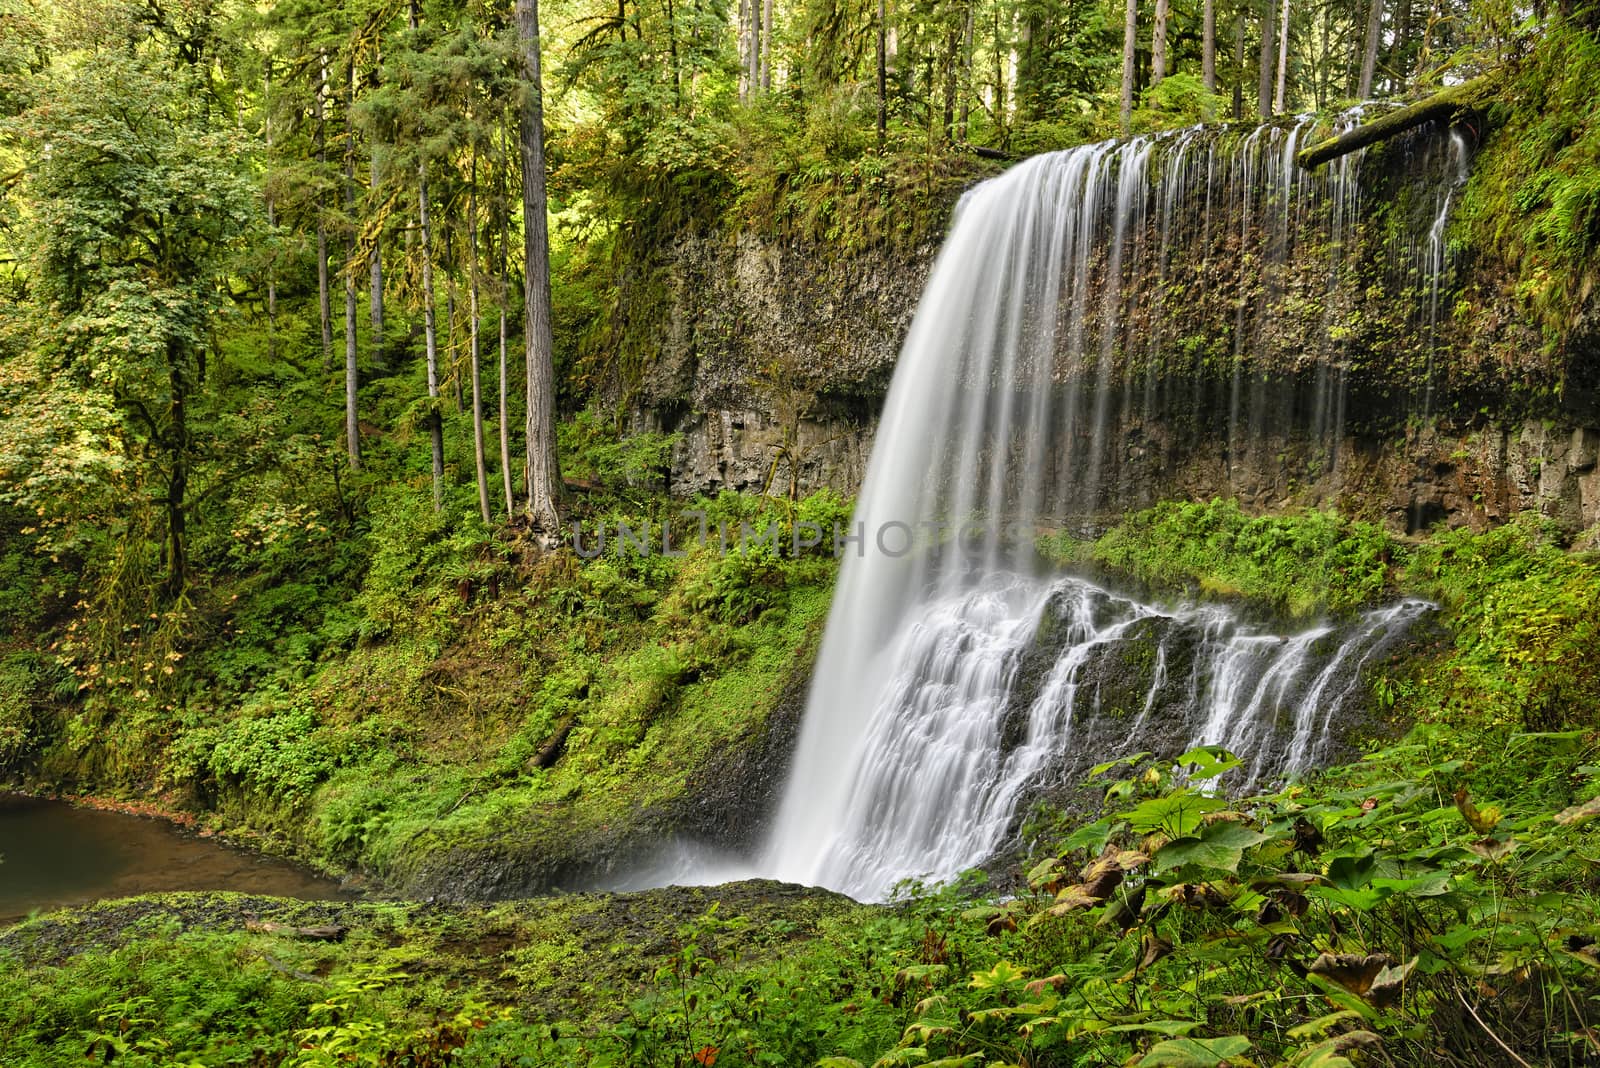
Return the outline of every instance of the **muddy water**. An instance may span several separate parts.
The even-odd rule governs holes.
[[[144,893],[184,890],[225,890],[308,899],[345,899],[355,896],[338,884],[278,859],[261,856],[213,840],[194,837],[160,820],[83,808],[0,793],[0,924],[11,922],[31,912]]]

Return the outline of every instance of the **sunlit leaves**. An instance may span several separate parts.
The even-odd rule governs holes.
[[[1122,814],[1134,831],[1141,833],[1159,832],[1173,838],[1182,838],[1191,835],[1200,827],[1205,815],[1226,808],[1226,802],[1220,798],[1188,791],[1179,791],[1144,801],[1132,810]]]

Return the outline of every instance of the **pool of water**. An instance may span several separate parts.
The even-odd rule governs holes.
[[[228,890],[311,900],[352,898],[354,892],[292,864],[187,833],[165,821],[0,793],[0,924],[12,922],[33,912],[146,893],[186,890]]]

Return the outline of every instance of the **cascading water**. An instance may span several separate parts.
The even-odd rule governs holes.
[[[1083,147],[1031,159],[967,193],[933,272],[899,360],[854,520],[862,539],[844,562],[788,783],[760,871],[873,899],[907,876],[946,878],[983,861],[1002,843],[1030,789],[1154,737],[1156,751],[1175,752],[1174,742],[1227,745],[1249,758],[1248,779],[1301,771],[1326,758],[1331,717],[1358,688],[1360,673],[1428,606],[1414,600],[1286,637],[1249,626],[1219,607],[1166,608],[1134,602],[1077,579],[1035,575],[1031,545],[1039,529],[1093,525],[1096,513],[1122,500],[1123,469],[1138,461],[1138,418],[1177,406],[1227,411],[1227,470],[1262,463],[1270,428],[1289,424],[1312,442],[1298,477],[1312,484],[1335,469],[1344,418],[1346,374],[1337,330],[1316,341],[1276,335],[1273,313],[1286,300],[1323,299],[1332,317],[1351,281],[1345,239],[1360,217],[1359,153],[1315,173],[1296,168],[1293,156],[1313,128],[1309,119],[1240,134],[1203,129]],[[1209,310],[1210,332],[1231,347],[1230,366],[1219,376],[1216,351],[1176,338],[1177,308]],[[1267,370],[1276,361],[1312,382],[1309,399],[1286,407]],[[1312,293],[1286,265],[1312,240],[1327,267]]]
[[[1047,580],[1000,572],[922,605],[885,655],[887,682],[870,706],[852,765],[837,763],[848,802],[814,854],[793,868],[774,866],[778,876],[823,885],[863,898],[879,898],[908,875],[946,879],[990,856],[1005,840],[1023,796],[1044,783],[1069,781],[1093,762],[1136,751],[1180,752],[1200,745],[1224,745],[1247,757],[1243,787],[1274,773],[1294,774],[1317,764],[1329,750],[1329,718],[1358,683],[1361,667],[1388,648],[1429,605],[1413,599],[1365,614],[1344,629],[1321,625],[1285,638],[1251,626],[1219,606],[1161,608],[1117,595],[1073,576]],[[1053,660],[1042,677],[1029,678],[1029,661]]]

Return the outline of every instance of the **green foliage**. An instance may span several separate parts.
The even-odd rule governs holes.
[[[1344,1052],[1381,1047],[1395,1064],[1423,1056],[1468,1056],[1482,1036],[1455,1031],[1462,1004],[1529,1063],[1577,1055],[1592,1006],[1595,960],[1583,956],[1600,919],[1590,898],[1560,892],[1570,879],[1592,879],[1594,861],[1572,831],[1588,817],[1581,805],[1559,813],[1519,794],[1503,795],[1503,810],[1472,805],[1461,758],[1442,758],[1435,740],[1384,752],[1313,787],[1228,803],[1154,767],[1127,782],[1150,796],[1130,810],[1118,810],[1120,788],[1108,789],[1107,842],[1087,849],[1072,840],[1029,872],[1031,893],[1016,901],[965,909],[965,918],[988,935],[964,960],[970,983],[946,969],[906,970],[926,986],[896,1050],[919,1057],[1056,1064],[1218,1065],[1224,1063],[1341,1064]],[[1583,754],[1535,744],[1535,750],[1486,760],[1505,772],[1554,757],[1572,798],[1596,788]]]
[[[1596,283],[1595,252],[1600,246],[1600,123],[1589,104],[1596,79],[1600,77],[1600,44],[1590,27],[1562,20],[1544,29],[1539,45],[1520,63],[1502,102],[1494,108],[1493,152],[1486,152],[1473,174],[1462,203],[1461,217],[1475,245],[1504,263],[1515,280],[1518,292],[1545,325],[1546,338],[1554,347],[1584,312]]]
[[[1214,120],[1225,112],[1224,100],[1220,95],[1206,90],[1201,79],[1192,74],[1180,73],[1165,78],[1160,84],[1146,90],[1133,117],[1134,128],[1141,130],[1158,130]]]
[[[620,437],[601,424],[600,417],[591,409],[586,409],[560,426],[559,441],[563,470],[567,476],[583,479],[611,488],[636,487],[663,489],[672,451],[678,442],[680,435],[649,432]]]
[[[1451,720],[1467,717],[1534,730],[1557,730],[1578,723],[1591,723],[1600,703],[1600,667],[1592,653],[1600,639],[1600,618],[1593,609],[1600,601],[1600,569],[1592,559],[1576,558],[1560,549],[1552,523],[1530,514],[1482,535],[1459,531],[1443,534],[1419,547],[1406,568],[1408,583],[1454,606],[1455,651],[1443,668],[1418,685],[1432,690],[1428,696]]]
[[[0,769],[17,769],[33,752],[41,740],[39,736],[43,719],[39,714],[49,682],[55,675],[52,665],[44,657],[30,653],[14,653],[0,657]]]
[[[332,771],[334,760],[327,746],[318,736],[318,723],[314,712],[290,695],[270,688],[256,692],[237,718],[221,725],[202,725],[183,734],[169,751],[167,775],[176,783],[190,783],[208,778],[235,785],[291,806],[307,801],[312,789]]]
[[[36,413],[20,422],[25,433],[36,422],[64,421],[44,439],[65,449],[0,444],[0,455],[32,459],[7,479],[6,500],[57,524],[84,522],[86,509],[108,511],[130,540],[147,537],[137,513],[155,499],[164,511],[166,593],[179,595],[187,580],[189,480],[196,452],[189,405],[200,387],[230,260],[255,218],[255,195],[246,173],[245,146],[233,131],[206,123],[193,75],[166,70],[148,59],[117,52],[71,68],[54,81],[49,105],[37,107],[8,124],[3,133],[44,149],[26,172],[34,255],[30,273],[33,300],[7,309],[5,331],[27,331],[36,359],[48,362],[78,396],[60,410]],[[144,613],[143,576],[112,573],[102,576],[101,609],[124,623],[130,601],[136,617]]]
[[[1312,511],[1274,516],[1249,517],[1231,500],[1214,500],[1206,503],[1168,502],[1129,517],[1088,547],[1064,537],[1044,546],[1046,552],[1059,559],[1089,561],[1145,583],[1163,587],[1191,588],[1209,596],[1243,597],[1262,602],[1295,617],[1324,611],[1345,612],[1370,604],[1392,590],[1391,559],[1397,548],[1379,527],[1326,512]]]

